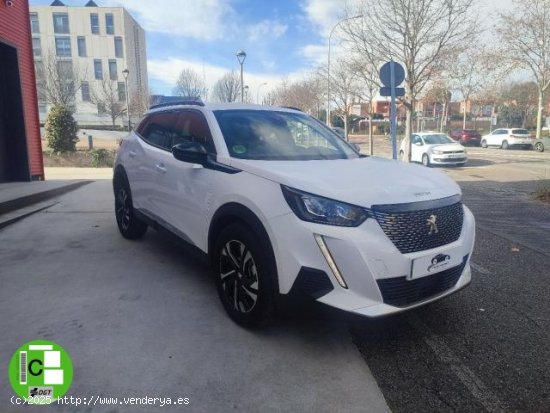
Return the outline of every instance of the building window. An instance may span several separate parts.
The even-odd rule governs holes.
[[[93,12],[90,16],[91,30],[92,34],[99,34],[99,19],[98,14],[94,13]]]
[[[59,34],[69,34],[69,18],[67,13],[54,13],[53,15],[54,33]]]
[[[80,57],[86,57],[87,53],[86,48],[86,44],[85,37],[79,36],[77,37],[78,55]]]
[[[115,37],[114,40],[115,52],[115,56],[118,58],[122,58],[124,57],[124,53],[123,46],[122,37]]]
[[[90,102],[91,100],[89,84],[88,82],[82,82],[81,85],[82,101],[86,102]]]
[[[120,102],[124,102],[126,99],[126,87],[125,82],[118,82],[118,99]]]
[[[39,103],[38,106],[40,114],[41,113],[46,113],[47,111],[47,105],[43,103]]]
[[[30,13],[31,32],[35,34],[40,33],[38,16],[37,13]]]
[[[100,80],[104,79],[103,78],[102,63],[102,61],[98,59],[94,59],[94,67],[95,79]]]
[[[97,103],[98,115],[104,115],[106,112],[105,104],[100,102],[101,103]]]
[[[55,39],[56,51],[56,55],[59,57],[71,57],[71,49],[70,38],[68,37],[56,37]]]
[[[111,80],[116,80],[118,79],[117,70],[117,64],[116,60],[111,60],[111,58],[108,62],[109,68],[109,76]]]
[[[108,12],[105,16],[106,29],[106,33],[109,34],[114,34],[114,21],[113,14],[109,13]]]
[[[33,54],[35,58],[37,57],[41,57],[41,43],[40,38],[33,37],[32,40]]]

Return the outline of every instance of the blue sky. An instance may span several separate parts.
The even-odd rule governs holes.
[[[251,97],[255,100],[260,89],[259,100],[267,92],[275,87],[285,78],[292,80],[300,79],[321,63],[326,62],[328,33],[341,16],[346,0],[132,0],[95,0],[99,6],[124,6],[146,31],[149,84],[154,93],[170,94],[179,73],[185,68],[191,68],[203,75],[209,88],[227,71],[240,69],[235,55],[238,50],[246,50],[245,73],[245,84],[250,85]],[[481,16],[505,5],[509,6],[511,0],[478,0]],[[87,0],[63,0],[66,5],[83,6]],[[52,0],[30,0],[31,5],[48,5]],[[333,34],[333,46],[337,52],[338,33]],[[268,83],[260,88],[263,82]]]
[[[260,84],[267,82],[261,89],[260,97],[285,78],[299,79],[319,63],[326,60],[328,31],[338,19],[346,0],[280,0],[276,1],[246,0],[95,0],[99,6],[124,6],[147,32],[147,47],[148,69],[150,86],[155,93],[170,93],[179,72],[184,68],[191,67],[206,78],[206,83],[210,86],[227,71],[240,69],[235,53],[242,49],[248,54],[245,63],[245,84],[249,84],[252,96],[255,100]],[[87,0],[68,0],[63,2],[70,6],[83,6]],[[52,0],[30,0],[31,5],[48,5]],[[338,43],[335,35],[332,41]]]

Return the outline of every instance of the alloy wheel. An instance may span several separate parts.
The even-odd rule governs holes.
[[[115,208],[116,216],[120,223],[123,230],[128,230],[130,223],[130,202],[129,195],[125,188],[120,188],[117,195]]]
[[[256,264],[251,252],[243,242],[236,240],[230,240],[224,246],[221,252],[219,274],[220,279],[223,292],[228,303],[237,311],[241,313],[249,313],[255,306],[258,300],[259,282]]]

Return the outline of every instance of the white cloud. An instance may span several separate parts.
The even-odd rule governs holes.
[[[133,16],[147,31],[163,33],[205,40],[216,40],[224,37],[230,29],[230,22],[235,22],[235,12],[227,0],[202,0],[190,2],[183,2],[179,0],[165,0],[154,2],[147,0],[106,0],[104,5],[117,5],[127,8]]]
[[[264,41],[267,35],[271,41],[277,39],[286,33],[288,26],[277,21],[265,20],[248,27],[248,39],[251,41]]]
[[[309,20],[319,31],[321,35],[328,37],[330,31],[342,16],[346,5],[346,0],[306,0],[302,6]]]

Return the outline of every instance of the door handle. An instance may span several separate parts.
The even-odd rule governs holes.
[[[129,150],[129,156],[133,158],[136,157],[137,153],[135,151],[131,150],[130,152]]]
[[[163,163],[159,163],[155,165],[155,166],[157,170],[158,171],[164,174],[165,173],[168,171]]]

